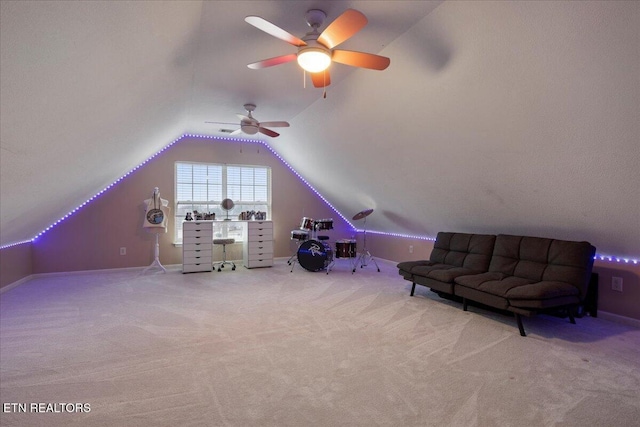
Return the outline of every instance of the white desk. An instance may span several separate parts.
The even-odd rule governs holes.
[[[230,228],[242,227],[243,253],[243,264],[246,268],[269,267],[273,265],[273,221],[253,220],[255,221],[225,220],[195,220],[193,221],[183,221],[183,273],[207,271],[212,271],[213,257],[213,250],[212,243],[214,237],[227,237]]]

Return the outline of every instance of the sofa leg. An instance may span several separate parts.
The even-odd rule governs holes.
[[[568,314],[570,321],[571,324],[576,324],[574,312],[575,308],[574,306],[569,306],[567,309]]]
[[[468,306],[468,302],[466,298],[463,298],[463,311],[467,311]]]
[[[522,321],[521,315],[517,313],[514,313],[519,330],[521,336],[526,337],[526,335]]]
[[[411,290],[410,296],[414,296],[415,286],[416,288],[416,284],[417,283],[413,282]]]

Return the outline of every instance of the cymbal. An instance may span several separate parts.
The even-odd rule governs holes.
[[[367,209],[369,210],[364,210],[360,212],[353,216],[352,220],[359,220],[365,218],[371,214],[374,210],[372,209]]]

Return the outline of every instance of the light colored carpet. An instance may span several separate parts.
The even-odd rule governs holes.
[[[442,300],[422,286],[410,297],[410,284],[399,276],[393,262],[379,261],[382,272],[378,273],[371,264],[352,275],[346,260],[339,260],[332,273],[309,273],[298,266],[291,274],[285,260],[277,260],[274,268],[186,274],[172,268],[168,274],[145,274],[132,270],[36,278],[0,295],[0,394],[3,405],[1,426],[492,426],[628,426],[640,423],[640,329],[586,316],[573,325],[566,319],[544,316],[524,319],[528,337],[520,337],[513,318],[473,308],[463,313],[460,304]],[[88,404],[91,412],[31,413],[32,403],[75,403]],[[10,403],[25,403],[27,412],[18,412],[20,407]]]

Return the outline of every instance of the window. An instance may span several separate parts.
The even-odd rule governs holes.
[[[239,213],[247,211],[259,211],[267,213],[267,218],[271,218],[271,168],[261,166],[212,164],[175,162],[175,243],[182,243],[182,224],[187,212],[197,212],[205,214],[215,214],[215,219],[238,219]],[[238,240],[242,240],[242,228],[241,224],[225,223],[213,230],[217,237],[232,237]],[[235,204],[234,208],[228,212],[222,209],[220,205],[224,198],[232,199]]]

